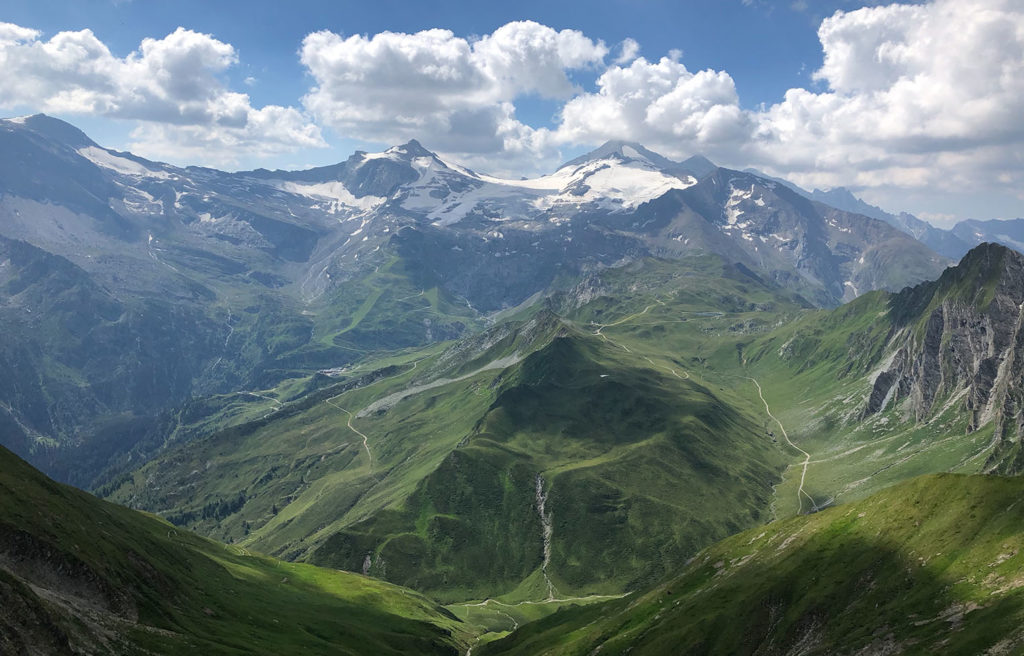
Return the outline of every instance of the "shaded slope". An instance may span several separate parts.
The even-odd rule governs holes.
[[[358,576],[284,563],[200,538],[154,518],[94,498],[49,480],[0,446],[0,653],[188,653],[227,654],[344,653],[349,654],[456,653],[457,622],[437,606],[415,593]]]
[[[481,647],[481,654],[679,654],[842,654],[1017,653],[1024,645],[1024,580],[1019,576],[1024,559],[1024,507],[1018,502],[1024,491],[1024,480],[943,475],[917,478],[859,502],[744,532],[703,551],[675,579],[622,600],[560,613],[524,627],[503,640]]]

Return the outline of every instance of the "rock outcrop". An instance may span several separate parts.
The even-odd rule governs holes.
[[[890,317],[894,323],[889,344],[896,350],[889,364],[876,376],[863,414],[867,416],[883,411],[893,403],[904,402],[904,407],[918,421],[927,421],[939,414],[946,403],[963,403],[970,416],[967,429],[970,433],[994,421],[997,446],[989,460],[989,468],[1004,471],[1019,471],[1024,464],[1024,457],[1017,457],[1024,428],[1024,418],[1021,413],[1024,388],[1024,336],[1021,329],[1024,318],[1024,256],[1003,246],[986,242],[969,252],[957,266],[949,268],[938,280],[906,289],[890,299]]]

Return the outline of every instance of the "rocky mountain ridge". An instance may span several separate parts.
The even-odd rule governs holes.
[[[958,266],[947,270],[938,280],[907,289],[891,298],[890,305],[896,328],[889,344],[897,345],[885,366],[878,373],[864,413],[868,415],[883,411],[892,404],[900,404],[919,421],[926,421],[936,413],[938,403],[961,403],[970,416],[969,432],[994,421],[996,449],[989,458],[989,466],[1004,471],[1020,472],[1023,462],[1018,454],[1024,427],[1022,408],[1024,345],[1024,255],[1000,245],[987,243],[971,250]]]

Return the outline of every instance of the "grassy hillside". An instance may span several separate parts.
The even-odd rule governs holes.
[[[421,351],[410,350],[345,371],[335,384],[311,391],[310,382],[291,381],[246,408],[266,415],[173,450],[107,489],[114,499],[153,511],[208,535],[290,559],[363,572],[434,594],[449,603],[488,599],[511,604],[615,594],[639,588],[675,569],[699,548],[746,527],[856,499],[913,476],[945,471],[980,472],[993,441],[992,425],[971,432],[958,392],[942,398],[925,422],[895,404],[865,415],[874,377],[886,364],[907,323],[893,315],[897,295],[870,293],[834,311],[813,310],[749,270],[708,256],[680,262],[649,260],[588,275],[562,292],[471,338]]]
[[[1024,479],[933,474],[897,485],[862,501],[752,529],[702,551],[675,579],[618,601],[564,610],[473,652],[484,654],[706,654],[935,654],[1009,654],[1024,650],[1024,593],[1022,576],[1024,539]]]
[[[535,592],[556,597],[560,592],[612,593],[627,589],[682,562],[700,546],[764,518],[783,457],[755,424],[694,381],[635,364],[599,339],[569,330],[505,371],[491,401],[457,445],[403,503],[350,526],[330,537],[312,556],[312,561],[353,570],[368,559],[373,572],[450,599],[506,594],[531,576]],[[547,529],[550,546],[545,563],[544,536]]]
[[[449,613],[417,593],[357,575],[276,560],[202,538],[153,517],[105,502],[72,488],[52,482],[0,446],[0,653],[16,653],[305,654],[358,654],[457,653],[466,628]]]
[[[709,257],[684,263],[649,261],[591,279],[473,338],[345,371],[339,382],[289,402],[295,389],[261,390],[258,397],[233,402],[239,418],[266,415],[172,450],[106,490],[116,500],[153,511],[216,538],[279,555],[372,574],[437,594],[450,601],[502,596],[517,600],[619,592],[666,573],[703,545],[769,517],[773,485],[791,454],[768,434],[764,413],[749,382],[736,389],[702,380],[703,370],[691,350],[696,342],[747,331],[762,331],[799,306],[752,273]],[[632,328],[643,332],[629,347],[618,339]],[[552,531],[545,569],[545,521]],[[545,306],[569,314],[570,320],[553,315]],[[539,497],[545,498],[545,520],[539,512]]]

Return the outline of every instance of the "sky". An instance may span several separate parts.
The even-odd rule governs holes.
[[[481,2],[477,1],[225,0],[7,0],[0,11],[0,117],[43,112],[69,120],[102,145],[181,165],[197,164],[232,170],[258,168],[303,168],[342,161],[356,149],[374,151],[415,138],[442,156],[483,172],[514,177],[551,172],[562,162],[612,139],[630,139],[677,160],[700,153],[721,165],[784,177],[809,189],[843,186],[890,211],[908,211],[944,227],[962,218],[1024,218],[1024,3],[1019,0],[936,0],[897,4],[831,0],[628,0]]]

